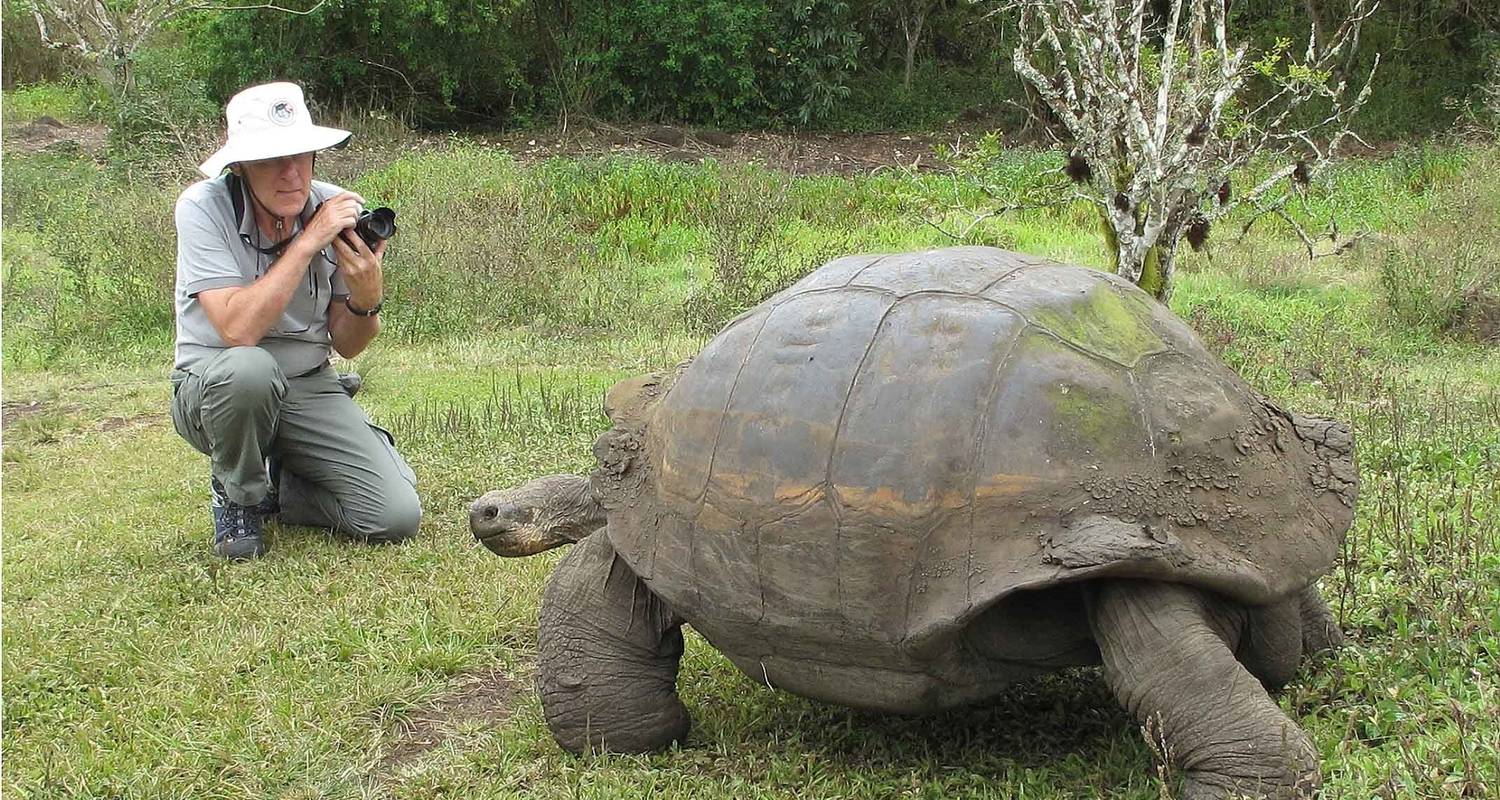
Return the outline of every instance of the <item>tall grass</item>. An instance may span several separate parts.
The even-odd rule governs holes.
[[[977,174],[886,174],[849,178],[791,176],[752,166],[668,163],[643,158],[561,159],[523,166],[502,153],[461,141],[448,145],[328,154],[319,166],[372,200],[398,209],[400,231],[388,254],[387,336],[412,343],[527,325],[547,329],[613,333],[681,328],[706,331],[830,257],[851,252],[946,245],[962,230],[965,242],[1010,247],[1098,265],[1105,261],[1090,210],[1081,206],[1016,213],[975,224],[960,208],[978,208],[1058,159],[1055,154],[1019,151],[1003,154]],[[66,156],[5,156],[6,364],[45,365],[92,356],[137,362],[163,352],[171,335],[172,202],[189,173],[179,169],[168,182],[150,171],[117,169]],[[1350,163],[1303,203],[1309,217],[1336,210],[1346,226],[1407,233],[1418,249],[1426,232],[1411,227],[1427,205],[1430,186],[1442,185],[1453,198],[1445,218],[1458,223],[1465,196],[1495,185],[1489,178],[1451,184],[1491,159],[1486,153],[1427,148],[1382,161]],[[1408,320],[1443,302],[1433,313],[1453,316],[1452,304],[1492,263],[1478,244],[1477,256],[1448,258],[1449,264],[1473,263],[1468,272],[1450,269],[1451,282],[1431,281],[1432,300],[1419,295],[1427,269],[1407,267],[1427,257],[1414,251],[1398,259],[1387,277],[1393,307]],[[1319,275],[1283,245],[1285,233],[1268,224],[1257,228],[1237,259],[1227,230],[1218,251],[1233,274],[1268,287]]]
[[[1495,163],[1500,150],[1491,149],[1472,161],[1463,172],[1434,193],[1433,203],[1414,219],[1414,224],[1380,242],[1372,255],[1388,305],[1404,324],[1436,333],[1477,340],[1500,341],[1500,252],[1493,243],[1500,239],[1500,167]]]

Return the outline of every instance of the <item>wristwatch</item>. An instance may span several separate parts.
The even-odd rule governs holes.
[[[377,315],[381,310],[383,306],[383,299],[368,310],[363,310],[356,307],[352,302],[350,297],[346,296],[344,302],[347,308],[352,314],[362,317],[371,317]]]

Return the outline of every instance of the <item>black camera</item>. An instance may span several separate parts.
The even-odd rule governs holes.
[[[365,210],[360,213],[357,219],[354,230],[361,237],[368,247],[373,248],[378,242],[389,238],[395,234],[397,229],[395,222],[396,212],[387,207],[380,207],[372,210]]]

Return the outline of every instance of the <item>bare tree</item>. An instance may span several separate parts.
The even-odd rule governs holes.
[[[50,48],[72,51],[96,65],[108,88],[118,97],[127,95],[132,85],[131,59],[150,35],[169,19],[189,11],[270,9],[295,14],[310,14],[323,4],[322,0],[305,10],[288,9],[269,2],[244,5],[227,5],[194,0],[22,0],[29,9],[37,25],[41,41]]]
[[[1163,301],[1170,295],[1176,249],[1184,237],[1198,247],[1214,222],[1243,204],[1290,219],[1282,210],[1290,196],[1313,180],[1329,165],[1350,136],[1350,118],[1369,96],[1373,70],[1356,92],[1335,74],[1338,64],[1357,46],[1360,27],[1375,9],[1375,0],[1351,0],[1351,11],[1328,37],[1321,34],[1330,21],[1313,20],[1305,47],[1295,55],[1288,39],[1255,54],[1247,43],[1230,40],[1226,0],[1169,0],[1162,15],[1154,15],[1147,0],[1015,0],[1006,7],[1019,10],[1020,35],[1012,58],[1017,73],[1037,91],[1071,137],[1073,149],[1066,171],[1075,184],[1069,199],[1084,199],[1098,207],[1116,271]],[[1258,159],[1272,159],[1281,165],[1255,185],[1234,191],[1230,175]],[[1311,237],[1297,228],[1311,254]]]

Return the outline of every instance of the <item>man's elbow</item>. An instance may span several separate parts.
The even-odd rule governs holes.
[[[222,330],[219,335],[228,347],[254,346],[258,345],[263,336],[254,334],[248,331],[228,330]]]

